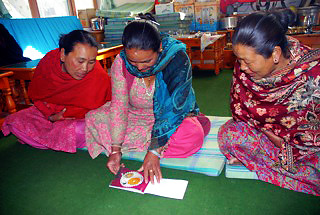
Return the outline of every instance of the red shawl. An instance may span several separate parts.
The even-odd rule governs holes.
[[[110,79],[106,71],[101,66],[99,62],[97,61],[92,71],[91,71],[81,80],[75,80],[68,74],[62,71],[62,68],[60,62],[60,51],[58,48],[47,53],[39,63],[36,69],[28,91],[30,97],[33,101],[35,105],[46,117],[59,112],[66,107],[65,118],[83,118],[88,111],[99,107],[111,99],[111,86]]]
[[[234,119],[246,122],[252,126],[259,130],[267,130],[271,131],[276,135],[283,138],[284,142],[281,147],[281,151],[280,158],[282,166],[290,172],[295,172],[293,165],[294,162],[301,159],[306,156],[320,151],[320,65],[319,61],[320,57],[320,50],[313,50],[308,47],[299,44],[297,40],[290,38],[291,63],[285,68],[279,71],[275,71],[269,76],[259,80],[255,80],[245,73],[240,70],[239,63],[235,67],[231,92],[231,108]]]

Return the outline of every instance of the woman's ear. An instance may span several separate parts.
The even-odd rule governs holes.
[[[63,48],[61,48],[60,53],[60,61],[63,62],[65,61],[65,49]]]
[[[281,47],[277,46],[276,46],[273,51],[272,54],[273,61],[275,64],[279,63],[280,58],[282,54],[282,52]]]

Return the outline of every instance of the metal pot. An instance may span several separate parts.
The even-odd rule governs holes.
[[[298,8],[297,15],[298,13],[298,20],[299,26],[306,26],[319,25],[319,19],[320,7],[316,6],[311,6],[307,7],[304,7]]]
[[[93,18],[90,20],[91,24],[92,31],[93,30],[104,30],[105,20],[106,19],[102,18],[98,17],[99,18]]]
[[[226,18],[222,18],[221,21],[221,28],[224,29],[233,29],[237,26],[238,20],[238,18],[236,17],[224,17]]]

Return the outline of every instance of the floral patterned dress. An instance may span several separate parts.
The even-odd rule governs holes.
[[[148,89],[143,79],[135,77],[130,88],[126,85],[128,84],[123,70],[123,60],[118,55],[111,68],[112,86],[112,100],[101,107],[95,110],[90,111],[86,116],[86,142],[89,153],[93,159],[103,152],[108,156],[111,153],[111,144],[122,144],[122,152],[135,151],[146,151],[150,145],[151,139],[151,132],[154,124],[153,99],[155,88],[154,82]],[[203,129],[196,117],[187,117],[182,123],[174,134],[169,138],[170,146],[164,154],[163,157],[188,157],[200,149],[203,143],[204,135]]]
[[[256,80],[240,70],[239,64],[235,67],[231,92],[231,107],[233,118],[219,129],[218,141],[221,150],[228,159],[235,157],[249,169],[256,172],[259,179],[286,188],[316,195],[320,195],[320,76],[320,50],[312,50],[308,47],[300,45],[298,41],[290,39],[290,48],[291,56],[289,65],[282,70],[274,71],[267,77]],[[270,131],[283,140],[279,149],[275,146],[262,131]]]
[[[123,150],[135,150],[142,151],[148,148],[147,142],[151,140],[151,132],[154,121],[153,110],[153,104],[154,82],[148,90],[145,84],[143,78],[134,78],[129,95],[127,85],[122,69],[122,63],[119,57],[115,61],[111,69],[112,73],[112,102],[108,102],[100,108],[89,112],[86,116],[86,137],[87,145],[90,155],[94,158],[102,152],[106,151],[108,155],[111,151],[111,144],[118,144],[122,143]]]

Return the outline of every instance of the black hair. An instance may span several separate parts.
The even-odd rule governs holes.
[[[141,50],[153,50],[154,52],[158,52],[160,47],[161,41],[160,33],[155,23],[154,25],[154,22],[156,22],[155,18],[149,13],[145,13],[147,14],[139,14],[140,19],[139,20],[135,20],[131,22],[125,27],[122,38],[122,43],[125,49],[129,49],[134,48]]]
[[[296,18],[295,14],[292,10],[288,9],[284,9],[280,10],[267,12],[259,12],[250,14],[240,21],[236,28],[232,38],[232,45],[234,46],[240,44],[254,48],[257,53],[267,58],[271,57],[273,51],[276,46],[280,47],[285,58],[289,58],[290,54],[288,48],[288,42],[286,37],[286,33],[289,26],[293,24]]]
[[[82,30],[74,30],[69,33],[61,36],[60,35],[59,43],[59,47],[60,51],[63,47],[65,49],[64,53],[66,55],[71,52],[73,51],[74,46],[78,43],[87,44],[91,46],[92,47],[96,47],[98,50],[98,44],[95,39],[89,32]]]

